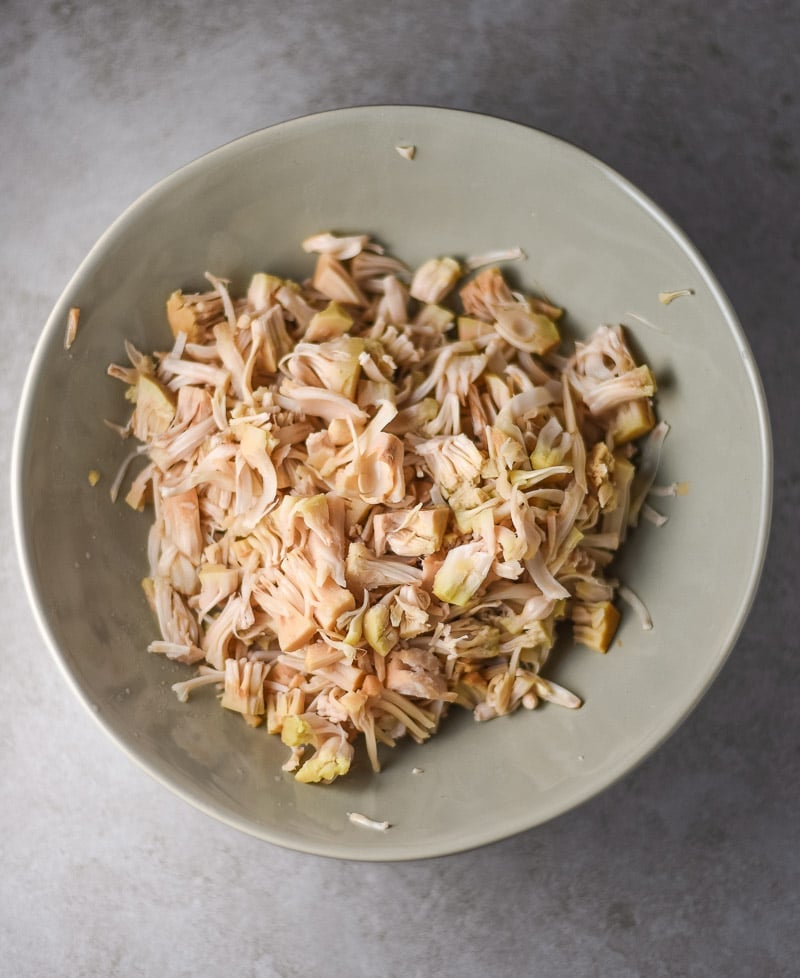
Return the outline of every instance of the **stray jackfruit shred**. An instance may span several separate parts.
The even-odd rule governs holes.
[[[64,340],[64,346],[65,350],[69,350],[74,343],[77,333],[80,315],[80,307],[71,307],[68,312],[67,322]]]
[[[663,291],[658,293],[658,300],[664,305],[668,305],[676,299],[682,297],[691,296],[695,294],[694,289],[686,288],[688,289],[684,289],[669,291]]]

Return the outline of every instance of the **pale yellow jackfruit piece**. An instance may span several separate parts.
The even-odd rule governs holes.
[[[143,442],[148,442],[154,437],[167,431],[175,416],[176,408],[176,399],[174,394],[165,387],[154,377],[140,373],[135,390],[135,407],[132,420],[132,430],[135,437]]]
[[[452,326],[455,316],[453,312],[447,308],[434,303],[426,303],[419,311],[415,317],[413,322],[415,326],[434,329],[438,332],[445,333]]]
[[[437,417],[439,410],[439,405],[435,398],[427,397],[417,403],[399,411],[385,429],[389,432],[399,435],[404,435],[410,432],[417,434],[424,430],[425,425]]]
[[[443,538],[449,519],[449,507],[436,507],[431,509],[394,511],[376,515],[373,520],[374,544],[377,553],[382,554],[387,549],[400,556],[421,556],[435,553],[441,548]]]
[[[363,622],[363,634],[370,646],[381,656],[386,656],[397,643],[399,636],[399,631],[390,624],[390,610],[387,605],[377,604],[367,609]]]
[[[333,449],[351,445],[353,440],[352,428],[344,418],[333,418],[328,425],[326,437],[320,437],[319,433],[312,434],[310,443],[306,442],[311,456],[311,445],[314,445],[314,453],[318,449],[324,455],[327,451],[332,457],[335,453]],[[316,468],[317,462],[322,466],[325,461],[321,456],[313,463]]]
[[[304,339],[310,342],[322,342],[334,339],[349,332],[353,325],[353,317],[338,302],[330,301],[326,308],[315,314],[305,332]]]
[[[286,358],[288,362],[287,367],[302,384],[308,382],[305,376],[310,369],[326,389],[341,394],[349,400],[353,400],[361,371],[359,357],[365,348],[365,341],[360,338],[343,335],[327,341],[313,344],[304,342],[298,345],[291,356]]]
[[[272,302],[272,298],[284,284],[283,280],[275,276],[264,273],[257,273],[252,276],[248,289],[247,295],[248,303],[256,312],[260,312],[268,307]]]
[[[461,268],[458,262],[449,257],[430,259],[417,269],[413,277],[409,295],[418,300],[428,304],[437,304],[449,293],[461,275]]]
[[[526,558],[529,548],[528,541],[523,537],[521,537],[512,529],[503,525],[496,527],[496,538],[499,545],[505,562],[511,562],[520,561]]]
[[[481,542],[473,542],[450,549],[443,564],[436,573],[433,584],[433,592],[440,600],[459,606],[463,606],[469,603],[483,583],[491,568],[495,556],[486,551]]]
[[[343,264],[328,253],[322,253],[318,258],[312,280],[312,285],[327,298],[336,302],[359,306],[365,306],[367,302],[365,296]]]
[[[570,614],[574,625],[573,632],[575,640],[592,649],[602,653],[606,653],[615,634],[620,621],[620,613],[610,601],[592,603],[584,602],[575,602],[572,606]]]
[[[488,491],[477,486],[466,483],[459,486],[448,497],[448,504],[453,513],[458,530],[464,534],[471,533],[476,519],[480,516],[483,507],[492,497]]]
[[[614,454],[614,463],[612,475],[612,481],[615,499],[615,504],[613,508],[609,508],[603,513],[601,525],[601,532],[605,534],[616,534],[618,543],[624,541],[627,526],[632,484],[636,471],[631,461],[620,451]]]
[[[512,471],[527,468],[528,457],[521,432],[517,426],[512,423],[505,417],[505,413],[509,408],[502,411],[497,420],[497,424],[486,427],[487,446],[490,457],[500,468],[498,475],[505,470]],[[502,422],[506,425],[502,428],[497,426]]]
[[[493,333],[494,329],[493,325],[483,320],[467,316],[459,316],[457,320],[457,325],[458,337],[460,341],[472,341],[482,336],[488,335]]]
[[[552,416],[544,425],[539,432],[534,450],[530,455],[531,467],[536,470],[546,469],[561,464],[570,449],[572,442],[572,438],[563,428],[557,417]]]
[[[362,500],[372,504],[388,503],[397,504],[405,498],[404,449],[403,442],[395,435],[382,431],[371,436],[366,447],[353,462],[357,488]]]
[[[350,591],[338,585],[332,578],[328,577],[323,585],[316,587],[314,594],[316,601],[314,609],[314,616],[322,627],[327,629],[334,628],[337,621],[342,615],[354,609],[355,605],[355,599]]]
[[[431,596],[429,592],[421,587],[405,585],[393,597],[390,607],[390,620],[393,626],[398,627],[401,639],[409,639],[423,634],[430,629],[430,617],[428,612],[431,602]]]
[[[220,564],[207,562],[201,564],[198,573],[200,584],[200,592],[197,598],[197,607],[202,613],[206,613],[224,601],[238,587],[239,571],[235,568]]]
[[[520,662],[527,663],[535,666],[541,664],[554,644],[554,616],[550,615],[547,619],[527,623],[520,635],[520,642],[522,649],[520,656]]]
[[[650,400],[646,398],[639,398],[621,404],[607,416],[608,432],[615,445],[620,445],[637,439],[648,433],[655,425],[655,418]]]
[[[433,477],[444,493],[451,494],[462,484],[475,484],[480,478],[484,457],[474,443],[463,432],[456,435],[436,436],[416,444],[415,451],[423,457]]]
[[[530,456],[532,469],[537,470],[543,470],[559,466],[562,460],[563,456],[557,449],[540,447],[538,444]]]
[[[312,496],[290,497],[290,509],[293,517],[301,517],[306,526],[314,532],[326,545],[332,545],[336,542],[331,521],[331,513],[328,498],[323,493],[318,493]]]
[[[497,308],[495,312],[495,327],[500,336],[514,347],[526,352],[543,355],[558,346],[561,338],[556,324],[546,315],[532,311],[524,303],[514,303],[513,305]]]
[[[600,507],[605,510],[612,510],[616,504],[616,492],[613,482],[613,475],[615,464],[615,459],[605,442],[597,442],[591,449],[586,461],[586,473],[589,484],[595,491]]]
[[[389,380],[380,381],[360,379],[358,383],[356,394],[354,399],[358,406],[363,410],[371,406],[379,406],[383,400],[394,405],[397,392],[396,386]]]
[[[197,320],[196,312],[193,306],[185,303],[183,294],[181,290],[176,290],[169,297],[166,304],[166,313],[171,330],[175,336],[182,332],[186,334],[188,342],[198,342],[201,330]]]
[[[342,640],[347,645],[355,648],[360,645],[363,634],[363,626],[366,607],[366,603],[358,610],[350,613],[346,613],[337,620],[337,628],[343,628],[346,622],[346,631]]]
[[[345,529],[352,534],[355,527],[363,526],[373,508],[361,498],[347,498],[345,501]]]

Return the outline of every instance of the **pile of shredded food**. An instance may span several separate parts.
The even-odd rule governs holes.
[[[560,307],[512,289],[496,263],[522,256],[518,249],[468,259],[434,258],[412,271],[365,235],[341,237],[326,232],[302,242],[304,250],[317,255],[313,276],[302,284],[261,272],[253,276],[245,296],[230,295],[229,282],[207,273],[211,289],[201,294],[172,293],[165,308],[175,341],[170,351],[146,355],[126,344],[130,366],[111,366],[108,373],[126,383],[134,413],[121,432],[142,443],[126,461],[145,455],[148,464],[134,478],[125,500],[136,510],[152,504],[148,576],[142,584],[162,632],[148,650],[197,668],[196,676],[173,686],[181,701],[203,686],[219,687],[223,707],[281,737],[291,752],[284,768],[302,782],[329,782],[348,771],[361,736],[373,770],[379,771],[378,748],[406,735],[421,743],[434,734],[451,703],[470,709],[481,722],[547,701],[576,709],[580,698],[542,675],[560,619],[571,621],[575,641],[605,653],[621,618],[613,603],[621,585],[606,572],[651,486],[666,424],[654,425],[652,371],[634,361],[621,327],[601,327],[567,357],[558,352]],[[124,465],[111,490],[115,497],[125,477]],[[633,442],[651,433],[641,453]]]

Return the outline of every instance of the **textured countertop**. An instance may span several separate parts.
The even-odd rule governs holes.
[[[439,104],[498,114],[572,140],[623,172],[670,213],[702,250],[738,311],[764,380],[773,424],[776,469],[773,532],[762,583],[749,621],[716,684],[682,728],[637,771],[585,806],[533,831],[477,851],[432,861],[387,865],[341,862],[284,851],[240,834],[189,807],[131,764],[94,724],[53,665],[22,592],[6,498],[2,501],[0,585],[6,610],[0,659],[0,976],[21,976],[403,976],[786,976],[800,974],[797,547],[798,543],[798,273],[800,269],[800,91],[797,84],[800,6],[780,0],[714,3],[573,0],[485,2],[274,2],[5,0],[0,7],[0,260],[6,297],[1,315],[5,382],[0,389],[3,464],[7,472],[18,395],[35,341],[56,298],[96,238],[133,199],[176,167],[241,134],[300,114],[350,104],[392,102]]]

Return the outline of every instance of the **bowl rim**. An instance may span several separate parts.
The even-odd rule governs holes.
[[[773,489],[773,445],[768,406],[762,380],[741,323],[705,257],[678,224],[656,202],[615,169],[574,142],[539,128],[497,115],[444,106],[397,103],[370,103],[333,108],[295,116],[251,131],[227,141],[173,170],[136,197],[97,239],[69,279],[56,300],[35,345],[24,380],[13,434],[10,470],[13,535],[25,592],[39,632],[68,685],[92,718],[130,760],[168,790],[207,815],[249,835],[282,847],[307,854],[365,862],[386,862],[434,858],[459,853],[496,842],[537,827],[593,799],[643,764],[684,722],[709,690],[734,648],[755,601],[766,558],[772,519]],[[208,802],[173,781],[114,729],[77,679],[48,624],[42,600],[35,590],[33,557],[25,535],[25,498],[22,475],[28,429],[35,391],[52,336],[63,328],[63,309],[82,276],[140,208],[208,164],[258,144],[273,133],[316,124],[325,117],[402,112],[476,119],[482,124],[515,128],[578,158],[596,169],[657,223],[696,268],[739,349],[749,382],[758,423],[761,468],[759,519],[754,541],[754,556],[745,581],[745,598],[718,644],[719,651],[706,675],[680,713],[672,713],[657,729],[643,750],[618,762],[600,784],[591,783],[565,801],[546,807],[535,820],[521,818],[463,835],[449,845],[431,845],[424,840],[401,851],[393,850],[389,837],[383,846],[364,848],[346,843],[327,844],[307,841],[264,825],[258,825]]]

